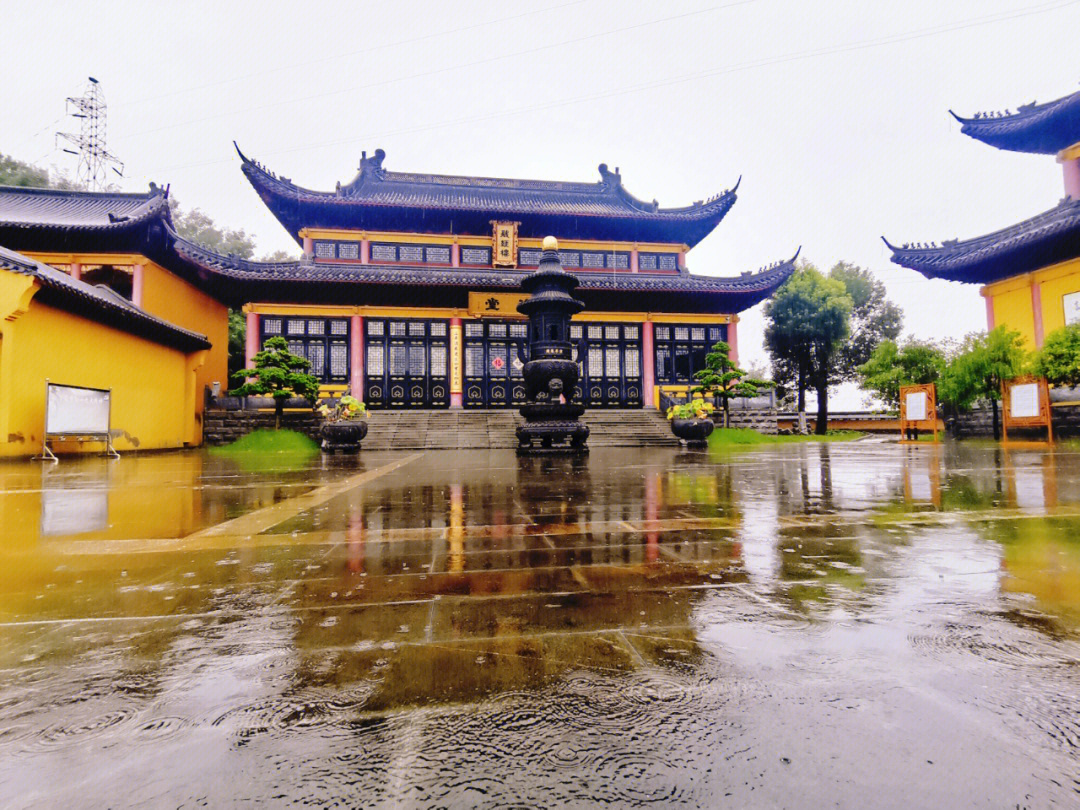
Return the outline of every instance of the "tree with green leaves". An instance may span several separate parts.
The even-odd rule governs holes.
[[[827,433],[829,384],[836,379],[843,344],[850,334],[850,323],[853,301],[842,280],[824,276],[811,265],[805,264],[779,289],[765,307],[766,322],[765,343],[773,363],[774,377],[778,382],[786,375],[793,375],[798,393],[798,407],[801,412],[805,407],[805,391],[811,387],[817,392],[818,404],[816,432],[821,435]]]
[[[1033,369],[1036,374],[1046,377],[1050,384],[1073,387],[1080,386],[1080,322],[1055,330],[1045,337],[1043,346],[1034,357]]]
[[[828,277],[842,282],[852,302],[850,335],[841,347],[832,382],[854,381],[860,377],[858,368],[869,360],[876,348],[885,340],[896,341],[902,331],[903,314],[900,308],[888,300],[884,283],[874,277],[869,270],[840,260],[830,271]]]
[[[719,340],[705,357],[706,368],[698,371],[693,375],[700,385],[692,390],[690,394],[705,397],[717,397],[721,399],[724,413],[724,428],[729,427],[730,399],[737,397],[757,397],[762,390],[773,387],[773,382],[750,377],[748,372],[738,368],[730,358],[730,345]]]
[[[998,407],[1003,382],[1022,374],[1029,359],[1020,332],[1010,331],[1003,324],[988,333],[975,333],[965,338],[960,348],[944,368],[938,386],[939,400],[960,409],[968,409],[975,401],[989,401],[992,409],[994,439],[1000,438],[1000,421]]]
[[[294,396],[306,398],[314,405],[319,393],[319,380],[307,372],[311,367],[310,361],[289,351],[287,341],[282,337],[272,337],[266,341],[264,348],[253,357],[254,368],[244,368],[232,376],[234,380],[244,382],[229,393],[234,396],[272,396],[275,406],[275,428],[280,430],[285,401]]]
[[[861,387],[879,398],[892,408],[898,408],[900,386],[936,383],[940,377],[945,364],[945,353],[931,342],[910,340],[901,347],[891,340],[883,340],[874,351],[867,362],[857,367]]]
[[[5,185],[34,188],[73,189],[82,188],[79,184],[73,181],[64,174],[59,172],[52,172],[6,155],[0,154],[0,185]]]

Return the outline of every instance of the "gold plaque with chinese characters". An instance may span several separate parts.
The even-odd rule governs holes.
[[[493,227],[493,249],[492,254],[494,266],[511,267],[517,266],[518,255],[517,232],[518,222],[508,222],[492,221]]]

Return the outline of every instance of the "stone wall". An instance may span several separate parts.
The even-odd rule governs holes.
[[[204,412],[203,440],[205,445],[217,445],[228,444],[257,429],[274,429],[275,417],[273,411],[209,410]],[[288,412],[283,414],[282,423],[283,428],[303,433],[318,441],[318,432],[322,421],[320,417],[310,411]]]
[[[763,409],[747,410],[732,410],[729,414],[729,425],[733,428],[748,428],[767,435],[776,435],[778,431],[777,414],[776,410]],[[721,410],[714,418],[718,426],[723,426],[723,414]]]
[[[975,408],[959,415],[958,419],[959,437],[993,437],[992,410],[988,408]],[[1062,405],[1052,408],[1053,431],[1055,438],[1080,438],[1080,405]],[[1045,439],[1046,431],[1041,429],[1021,431],[1014,430],[1010,431],[1009,437]],[[999,405],[999,424],[1001,416]]]

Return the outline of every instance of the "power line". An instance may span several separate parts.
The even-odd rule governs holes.
[[[560,41],[549,43],[456,65],[446,66],[404,76],[390,78],[371,83],[283,100],[279,100],[247,108],[212,114],[201,118],[172,123],[124,136],[126,138],[133,138],[190,125],[197,124],[244,113],[284,106],[293,106],[301,103],[369,89],[469,68],[572,45],[629,31],[696,16],[732,7],[753,3],[757,0],[736,0],[731,2],[689,12],[669,16]]]
[[[1008,12],[1000,12],[953,23],[942,24],[855,42],[786,54],[647,82],[616,90],[580,96],[473,116],[445,120],[429,124],[356,136],[270,151],[262,155],[279,155],[439,129],[509,117],[625,95],[753,69],[840,53],[916,40],[938,35],[1049,12],[1077,4],[1080,0],[1059,0]],[[160,167],[150,170],[162,172],[228,163],[229,158]]]
[[[78,150],[63,148],[65,152],[78,156],[77,178],[91,190],[95,192],[104,188],[109,167],[119,176],[123,176],[123,163],[106,150],[106,116],[107,108],[97,80],[89,76],[87,88],[83,96],[66,98],[68,114],[80,122],[80,134],[56,132],[56,137],[69,143]]]

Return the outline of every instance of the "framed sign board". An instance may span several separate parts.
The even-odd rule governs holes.
[[[105,443],[107,456],[120,457],[111,444],[111,389],[100,389],[81,386],[59,385],[46,380],[46,394],[45,421],[42,439],[42,455],[35,457],[56,461],[56,457],[48,446],[49,439],[101,441]]]
[[[1003,441],[1008,443],[1008,429],[1047,428],[1047,442],[1053,442],[1051,411],[1047,379],[1030,376],[1023,376],[1004,382],[1002,386]]]
[[[905,441],[906,437],[911,431],[928,430],[933,432],[934,442],[938,442],[938,422],[936,404],[936,388],[934,383],[900,387],[900,421],[901,441]]]

